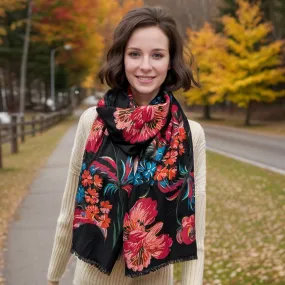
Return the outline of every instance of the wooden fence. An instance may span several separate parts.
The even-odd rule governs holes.
[[[19,141],[23,144],[27,135],[34,137],[38,133],[42,133],[48,129],[55,125],[64,119],[64,118],[72,113],[72,109],[70,108],[68,109],[62,110],[48,115],[32,116],[31,120],[25,120],[24,117],[19,117],[15,115],[12,115],[12,119],[10,124],[2,124],[0,120],[0,168],[3,168],[2,149],[2,145],[6,143],[11,143],[11,153],[18,153],[19,149],[18,145]]]

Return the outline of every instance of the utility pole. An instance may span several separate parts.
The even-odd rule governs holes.
[[[32,10],[32,0],[27,0],[27,9],[28,7],[27,19],[25,35],[23,50],[21,67],[20,86],[20,109],[19,111],[21,115],[24,115],[25,109],[25,96],[26,82],[26,78],[27,62],[29,45],[30,35],[31,26]]]

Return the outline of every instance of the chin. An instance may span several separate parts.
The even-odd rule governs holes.
[[[138,92],[142,94],[149,94],[155,92],[155,90],[159,90],[160,86],[144,86],[138,85],[140,86],[134,85],[131,86]]]

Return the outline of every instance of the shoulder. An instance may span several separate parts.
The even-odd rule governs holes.
[[[79,124],[78,124],[80,128],[83,128],[86,133],[89,133],[90,130],[92,125],[98,114],[97,113],[97,106],[92,106],[94,107],[90,107],[84,111],[81,115],[79,120]]]
[[[193,145],[196,146],[201,145],[205,145],[205,135],[204,130],[201,125],[197,122],[192,120],[188,120],[190,126],[192,137]]]

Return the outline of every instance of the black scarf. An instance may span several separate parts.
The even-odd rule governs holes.
[[[84,261],[95,266],[103,272],[109,275],[122,249],[126,266],[126,276],[134,277],[147,274],[171,263],[187,260],[197,259],[197,251],[195,229],[195,195],[193,149],[191,131],[188,121],[181,107],[171,92],[161,90],[148,106],[137,106],[129,90],[128,92],[111,89],[99,103],[97,109],[98,115],[93,124],[86,145],[76,198],[73,225],[73,235],[72,252]]]

